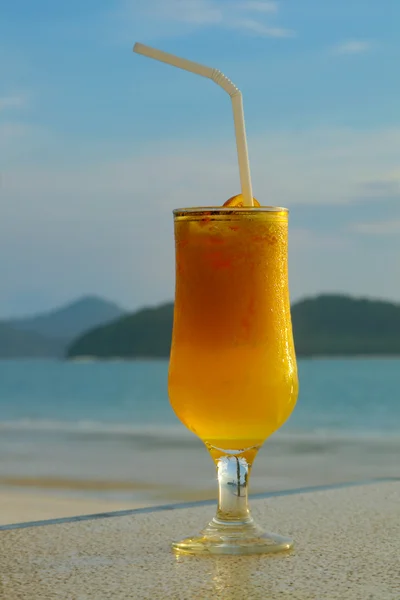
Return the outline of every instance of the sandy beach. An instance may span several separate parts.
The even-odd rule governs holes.
[[[33,521],[68,517],[80,515],[90,514],[138,508],[144,504],[137,504],[92,498],[77,498],[73,497],[56,495],[51,493],[37,492],[21,490],[0,489],[0,525],[5,525]]]

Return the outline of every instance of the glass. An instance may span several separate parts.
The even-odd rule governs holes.
[[[290,549],[293,541],[275,534],[266,533],[253,521],[248,506],[248,487],[251,468],[258,451],[266,439],[285,422],[293,410],[298,394],[297,370],[292,332],[288,282],[288,210],[277,207],[249,208],[226,208],[204,207],[174,210],[176,261],[176,287],[173,331],[169,375],[169,395],[171,404],[180,421],[204,442],[216,465],[219,485],[219,498],[216,516],[200,534],[172,544],[174,549],[185,553],[240,554],[274,552]]]

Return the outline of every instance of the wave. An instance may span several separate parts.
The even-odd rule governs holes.
[[[95,434],[126,435],[139,435],[143,436],[150,435],[159,435],[167,437],[182,436],[192,438],[193,434],[178,425],[145,424],[133,424],[105,422],[84,420],[76,421],[66,421],[46,419],[32,419],[24,418],[24,419],[0,421],[0,431],[23,431],[79,433]]]
[[[0,421],[0,432],[57,433],[73,435],[123,437],[142,438],[157,438],[172,442],[189,442],[197,439],[192,433],[183,426],[178,424],[142,423],[131,424],[83,420],[75,421],[68,421],[45,419],[34,419],[24,418],[22,419]],[[290,429],[286,427],[283,431],[279,431],[272,436],[269,443],[299,443],[312,441],[317,442],[347,443],[358,442],[400,442],[400,432],[383,430],[372,431],[318,428],[308,430]]]

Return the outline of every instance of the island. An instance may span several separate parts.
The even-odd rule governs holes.
[[[336,294],[325,294],[299,301],[292,306],[292,319],[296,352],[299,357],[369,355],[400,355],[400,304],[379,300],[353,298],[349,296]],[[75,359],[80,357],[137,359],[142,358],[169,358],[173,319],[173,303],[167,303],[157,307],[142,309],[132,314],[128,314],[108,324],[93,328],[75,339],[67,348],[66,358]]]
[[[84,332],[113,321],[121,317],[126,312],[114,303],[95,296],[86,296],[73,302],[50,311],[22,318],[9,319],[0,321],[0,359],[64,358],[68,348],[73,340],[81,336]]]

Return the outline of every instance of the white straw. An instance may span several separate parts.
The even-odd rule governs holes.
[[[137,42],[132,50],[137,53],[202,76],[210,79],[220,86],[230,95],[232,103],[234,121],[239,168],[241,187],[244,206],[254,206],[253,200],[249,161],[243,107],[242,95],[239,89],[224,75],[218,70],[173,55],[153,48]]]

